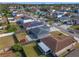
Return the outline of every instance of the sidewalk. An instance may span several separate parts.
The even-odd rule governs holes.
[[[0,38],[1,37],[12,35],[15,33],[13,32],[10,33],[0,34]]]

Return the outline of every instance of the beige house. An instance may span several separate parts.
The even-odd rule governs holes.
[[[51,35],[45,38],[41,39],[41,41],[42,41],[55,53],[59,56],[60,55],[64,52],[70,50],[72,50],[74,47],[76,43],[76,40],[74,38],[67,36],[66,36],[63,34],[59,32],[55,31],[56,32],[52,32],[50,33]]]

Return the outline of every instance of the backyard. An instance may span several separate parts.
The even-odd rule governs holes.
[[[5,47],[10,47],[15,44],[14,39],[12,36],[7,36],[5,37],[0,37],[0,49],[7,48]]]
[[[23,46],[24,51],[27,57],[37,57],[41,55],[41,53],[37,47],[36,43],[34,42],[31,43]]]
[[[15,23],[10,23],[9,28],[8,27],[7,32],[16,32],[21,29],[20,28],[16,23]]]

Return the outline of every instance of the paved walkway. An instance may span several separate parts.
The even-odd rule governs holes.
[[[1,37],[12,35],[15,33],[13,32],[10,33],[0,34],[0,38]]]

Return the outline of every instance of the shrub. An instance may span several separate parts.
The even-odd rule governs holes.
[[[22,51],[22,47],[21,44],[18,43],[16,44],[13,46],[12,45],[12,50],[16,52],[17,50],[18,52]]]

